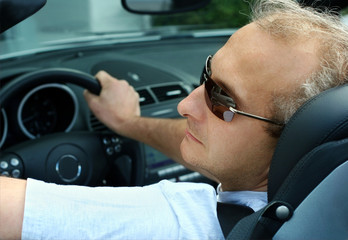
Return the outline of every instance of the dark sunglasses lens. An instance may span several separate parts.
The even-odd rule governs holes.
[[[229,108],[214,101],[212,96],[213,88],[218,86],[215,83],[210,77],[207,72],[206,66],[203,69],[200,80],[200,84],[201,86],[204,82],[205,92],[205,96],[206,104],[213,114],[222,120],[228,122],[232,121],[234,114],[234,112],[230,111]],[[212,58],[208,57],[206,65],[208,65],[208,61]]]
[[[207,81],[205,81],[205,92],[206,90],[205,97],[206,103],[208,107],[212,112],[213,114],[222,120],[228,122],[232,121],[234,114],[234,113],[230,111],[228,107],[224,106],[214,102],[212,99],[212,90],[214,86],[214,83],[209,77]]]

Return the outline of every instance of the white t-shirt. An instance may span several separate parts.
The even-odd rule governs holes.
[[[213,187],[207,184],[193,183],[174,183],[165,180],[155,184],[143,187],[99,187],[65,186],[29,179],[27,185],[22,235],[22,239],[104,239],[200,239],[225,239],[217,218],[216,207],[216,193]]]
[[[247,191],[237,192],[221,192],[220,185],[217,190],[218,196],[211,185],[200,183],[174,183],[164,180],[156,184],[142,187],[93,187],[56,185],[32,179],[28,179],[27,183],[24,216],[22,232],[22,239],[146,239],[224,239],[217,215],[216,209],[217,201],[234,203],[249,206],[256,211],[267,204],[267,193]]]

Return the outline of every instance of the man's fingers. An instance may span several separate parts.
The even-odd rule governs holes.
[[[113,77],[106,72],[102,70],[98,72],[95,76],[100,83],[102,88],[106,85],[108,81],[113,81],[117,80],[117,79]]]
[[[90,104],[93,100],[97,99],[97,95],[96,95],[92,93],[86,89],[85,89],[83,93],[84,97],[88,104]]]

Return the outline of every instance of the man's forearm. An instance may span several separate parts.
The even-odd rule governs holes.
[[[153,118],[139,117],[134,121],[127,126],[127,130],[123,132],[117,131],[121,134],[125,136],[136,140],[144,143],[158,150],[177,162],[182,164],[185,163],[181,155],[180,150],[180,146],[181,142],[184,137],[186,125],[186,119],[167,119]]]
[[[26,181],[22,180],[5,177],[0,177],[0,239],[20,239],[21,237],[22,226],[24,211],[25,196],[26,186]]]

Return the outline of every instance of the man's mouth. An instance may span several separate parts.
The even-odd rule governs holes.
[[[187,138],[191,139],[196,142],[202,144],[202,142],[201,142],[195,137],[190,133],[188,129],[185,129],[185,133]]]

